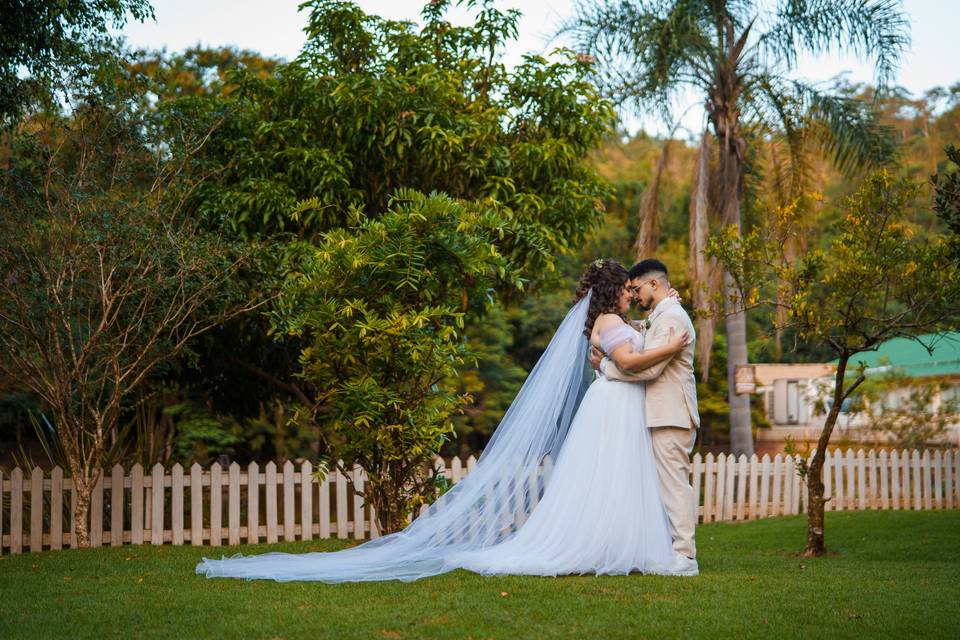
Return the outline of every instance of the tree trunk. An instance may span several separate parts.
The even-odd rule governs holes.
[[[693,307],[696,312],[695,324],[697,336],[697,357],[701,372],[701,382],[706,383],[708,379],[714,334],[714,319],[710,313],[710,296],[715,289],[716,277],[716,261],[712,257],[708,260],[705,252],[709,233],[709,189],[710,175],[709,154],[710,148],[708,132],[704,130],[695,168],[689,213],[689,276]]]
[[[88,527],[88,519],[92,488],[96,481],[89,482],[79,479],[74,475],[74,485],[76,493],[76,509],[74,513],[74,521],[75,545],[80,548],[88,548],[90,545]]]
[[[807,556],[820,556],[826,552],[824,537],[824,527],[825,505],[824,495],[825,489],[822,479],[822,471],[824,459],[824,453],[821,448],[818,448],[808,469],[807,479],[808,498],[807,513],[808,519],[806,544],[803,554]]]
[[[836,371],[833,404],[829,411],[820,435],[814,456],[810,463],[807,474],[808,502],[807,510],[808,520],[806,545],[803,552],[803,556],[820,556],[826,553],[824,532],[825,528],[825,488],[822,478],[822,471],[829,442],[844,400],[864,379],[862,375],[845,390],[844,385],[845,373],[850,354],[841,354]]]
[[[381,535],[394,533],[403,529],[406,525],[405,518],[403,518],[396,500],[391,499],[389,492],[375,488],[367,491],[367,495],[372,506],[376,514],[377,524]]]
[[[55,415],[59,416],[60,426],[58,434],[72,482],[76,498],[76,506],[73,516],[75,546],[82,548],[90,547],[88,521],[92,491],[99,479],[104,461],[105,435],[111,430],[101,421],[102,415],[91,419],[95,424],[94,428],[85,431],[81,419],[62,408],[55,408]],[[109,407],[104,413],[111,414]]]
[[[713,7],[717,30],[725,56],[719,56],[715,62],[706,104],[708,119],[713,125],[719,151],[719,200],[718,207],[723,225],[736,227],[738,237],[741,232],[741,200],[744,189],[744,167],[746,143],[740,131],[740,100],[745,90],[742,70],[738,69],[749,28],[736,37],[735,28],[722,4]],[[728,347],[727,366],[730,442],[733,455],[750,455],[754,453],[749,394],[736,394],[736,369],[748,364],[746,318],[741,305],[734,303],[738,290],[731,275],[725,271],[723,279],[725,299],[725,322]]]
[[[748,362],[746,328],[746,315],[743,311],[733,312],[728,308],[725,325],[728,344],[728,353],[727,370],[731,452],[737,456],[744,454],[748,456],[753,455],[754,451],[750,402],[749,394],[737,394],[736,389],[736,371],[738,366],[745,366]],[[735,290],[732,277],[727,273],[724,277],[724,285],[728,294]]]
[[[664,144],[659,161],[647,186],[643,193],[638,213],[639,225],[634,247],[637,260],[653,257],[659,245],[660,227],[659,192],[661,180],[669,159],[670,142],[669,138]]]
[[[746,315],[734,301],[738,291],[732,276],[725,272],[723,280],[726,297],[725,324],[728,347],[727,368],[730,438],[731,452],[735,455],[753,455],[754,448],[749,394],[737,394],[736,389],[736,368],[748,365]],[[724,225],[736,225],[739,234],[741,227],[740,201],[743,183],[743,166],[742,151],[743,143],[733,131],[735,123],[728,123],[721,150],[721,208]]]

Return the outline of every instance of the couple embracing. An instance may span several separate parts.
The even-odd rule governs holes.
[[[281,553],[202,559],[195,571],[210,577],[338,582],[417,579],[461,568],[486,575],[653,574],[689,576],[698,575],[694,538],[696,517],[690,480],[690,455],[699,423],[693,366],[694,329],[670,285],[665,265],[649,258],[628,269],[613,260],[596,260],[582,274],[573,306],[501,421],[473,470],[403,530],[339,552],[295,554]],[[645,321],[628,321],[625,314],[633,303],[650,313]],[[597,372],[584,393],[587,359]]]
[[[650,312],[644,321],[625,324],[620,314],[608,314],[598,319],[592,332],[590,361],[605,381],[642,382],[641,388],[645,395],[643,419],[633,421],[647,427],[661,491],[661,499],[668,518],[677,573],[694,575],[698,572],[694,534],[697,517],[690,477],[690,456],[695,442],[699,421],[693,360],[695,349],[695,332],[690,319],[669,284],[667,268],[659,260],[647,259],[633,266],[627,274],[627,289],[638,309]],[[624,269],[615,263],[608,268],[616,272]],[[633,390],[622,390],[618,393],[637,393]]]

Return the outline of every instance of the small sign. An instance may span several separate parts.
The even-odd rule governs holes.
[[[756,393],[757,386],[756,384],[755,369],[754,365],[738,365],[735,370],[735,393],[739,395]]]

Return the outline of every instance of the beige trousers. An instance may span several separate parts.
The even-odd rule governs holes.
[[[661,495],[669,521],[674,550],[683,555],[694,558],[696,554],[694,538],[696,519],[696,508],[693,502],[693,490],[690,484],[690,475],[691,469],[690,456],[696,437],[696,429],[664,426],[650,428],[651,440],[661,486]]]

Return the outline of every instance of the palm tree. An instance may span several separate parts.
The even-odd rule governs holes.
[[[598,81],[615,101],[658,110],[669,120],[671,108],[684,91],[697,90],[703,97],[707,121],[716,139],[716,209],[723,224],[740,228],[751,143],[774,134],[788,150],[789,173],[798,191],[806,174],[808,152],[816,145],[830,153],[841,170],[852,171],[888,160],[894,150],[891,136],[876,123],[871,105],[822,87],[787,77],[801,54],[819,55],[844,49],[873,62],[879,89],[890,83],[901,55],[909,43],[909,24],[897,0],[623,0],[613,2],[582,0],[576,15],[560,32],[572,37],[580,51],[596,57]],[[735,393],[735,368],[747,363],[745,315],[728,308],[726,315],[731,448],[735,454],[753,454],[749,396]],[[732,278],[724,273],[724,291],[733,294]]]

